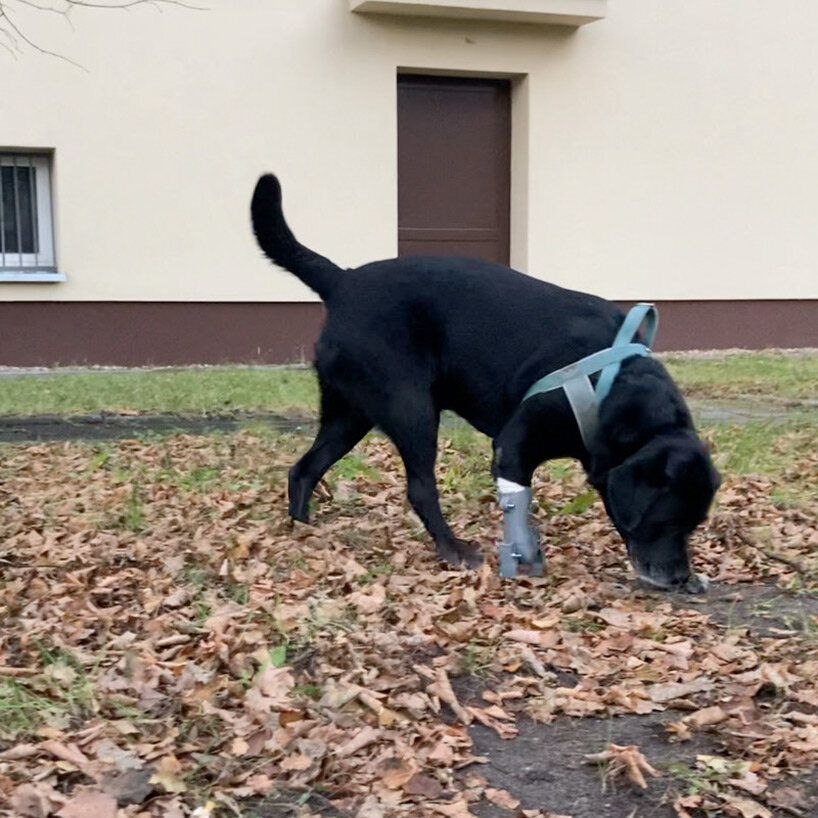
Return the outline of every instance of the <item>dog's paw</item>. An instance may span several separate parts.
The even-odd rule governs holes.
[[[461,552],[461,560],[467,569],[477,569],[483,564],[484,558],[482,553],[478,546],[472,543],[462,541],[458,541]]]
[[[698,574],[692,573],[686,582],[683,589],[686,593],[693,594],[701,594],[706,593],[709,588],[710,582],[708,578],[703,574]]]
[[[484,560],[482,554],[477,546],[466,541],[457,539],[450,543],[438,544],[436,547],[436,552],[439,559],[454,566],[464,566],[470,569],[475,569],[481,566]]]

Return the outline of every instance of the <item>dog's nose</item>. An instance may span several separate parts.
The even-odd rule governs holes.
[[[691,577],[690,567],[686,560],[675,560],[670,562],[646,562],[636,561],[635,566],[639,578],[648,585],[664,590],[673,590],[680,589],[688,583]]]

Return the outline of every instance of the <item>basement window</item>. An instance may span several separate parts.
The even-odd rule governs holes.
[[[66,277],[57,272],[55,264],[53,230],[50,156],[15,152],[0,153],[0,281],[28,282],[61,281]]]

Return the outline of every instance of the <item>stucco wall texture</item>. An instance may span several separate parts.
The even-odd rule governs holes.
[[[262,259],[249,230],[248,203],[258,173],[273,169],[283,181],[286,214],[300,239],[345,266],[396,255],[397,243],[396,76],[400,70],[510,77],[513,81],[512,124],[511,264],[546,280],[620,300],[817,299],[818,295],[818,60],[818,4],[813,0],[684,0],[610,0],[605,18],[581,27],[353,14],[348,0],[208,0],[206,10],[145,5],[125,11],[78,9],[71,28],[58,17],[32,11],[19,20],[39,43],[82,66],[28,50],[16,60],[0,49],[2,105],[0,147],[54,150],[53,181],[58,266],[68,279],[59,284],[0,284],[0,300],[256,302],[316,300],[306,288]]]

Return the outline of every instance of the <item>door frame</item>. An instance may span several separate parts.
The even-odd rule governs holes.
[[[426,66],[413,66],[401,65],[396,68],[393,86],[394,91],[393,110],[396,146],[395,155],[395,200],[397,208],[397,187],[399,183],[397,168],[398,98],[398,76],[404,74],[485,79],[505,79],[510,81],[511,111],[509,224],[509,250],[510,266],[522,272],[527,272],[529,257],[529,197],[530,193],[529,176],[530,163],[529,159],[530,129],[529,110],[530,86],[528,74],[513,72],[499,72],[434,68]],[[397,249],[397,209],[395,213],[395,240]]]

